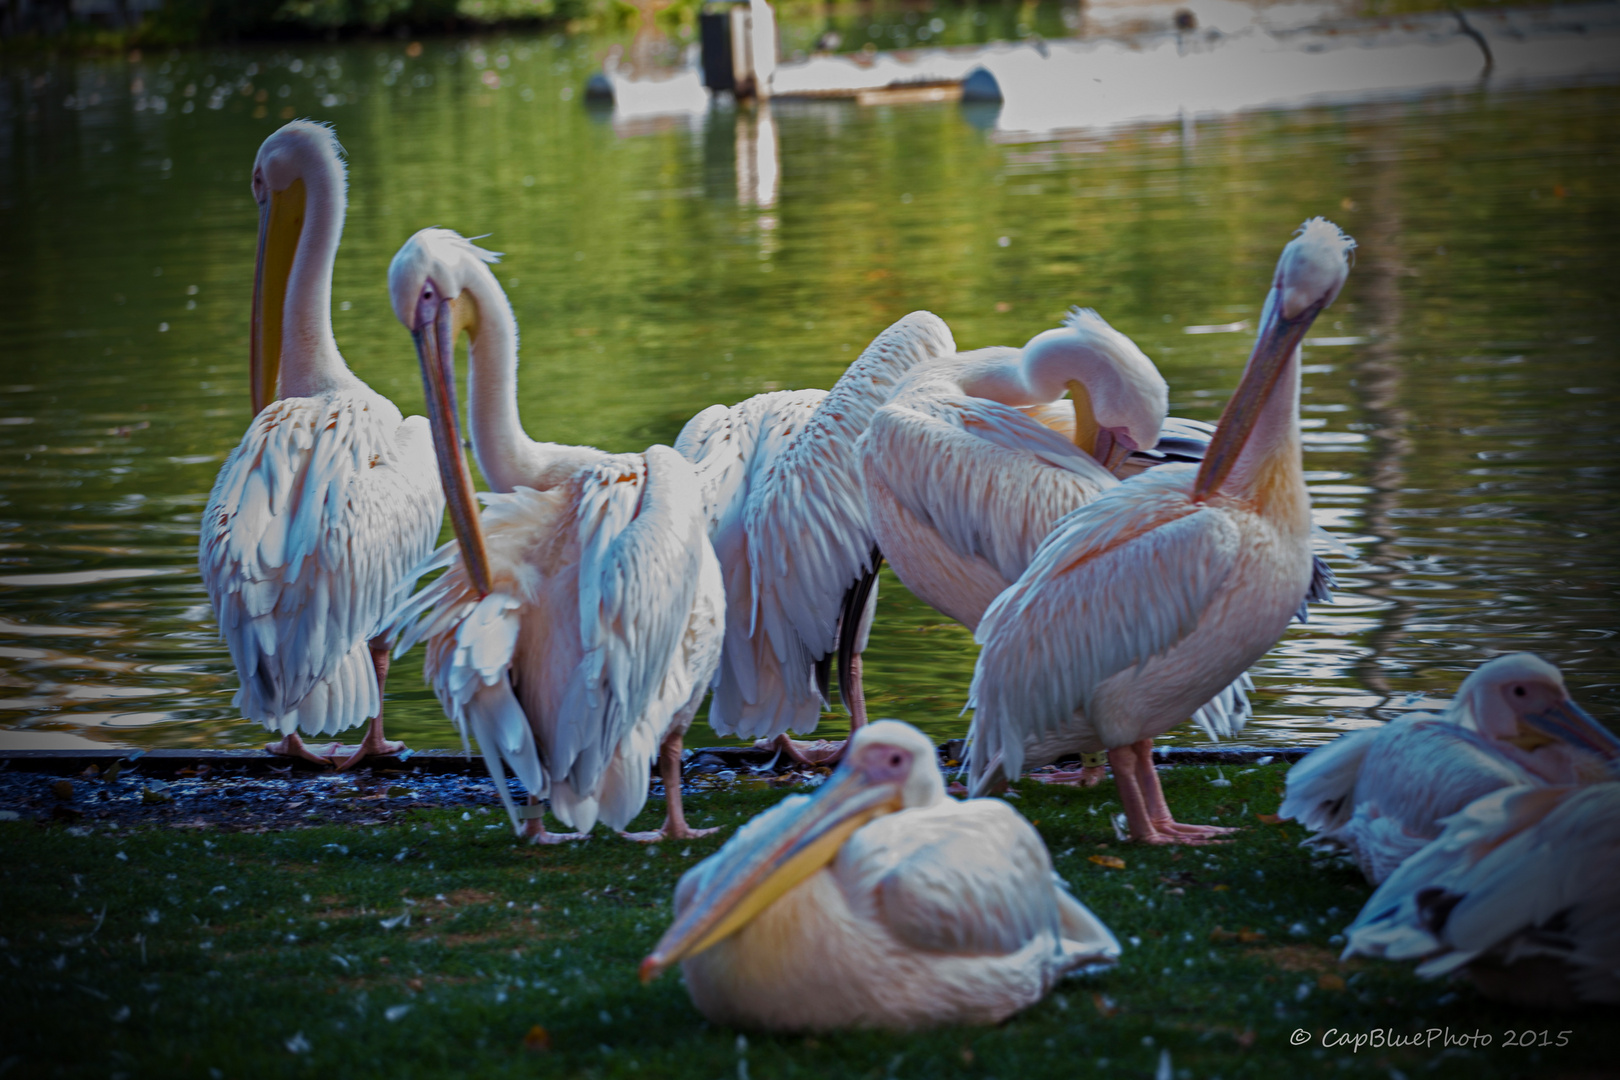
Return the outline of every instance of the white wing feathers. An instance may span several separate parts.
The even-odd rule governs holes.
[[[1449,819],[1441,836],[1409,860],[1376,891],[1348,930],[1345,956],[1360,954],[1398,959],[1424,958],[1419,975],[1443,975],[1486,956],[1501,964],[1540,957],[1567,963],[1574,996],[1580,1000],[1620,1001],[1620,876],[1613,872],[1620,855],[1620,784],[1609,782],[1580,787],[1510,787],[1485,796]]]
[[[840,852],[833,869],[852,905],[872,905],[871,913],[895,938],[913,949],[967,956],[1010,955],[1045,937],[1060,952],[1063,944],[1077,944],[1086,955],[1077,963],[1117,958],[1118,945],[1106,928],[1070,897],[1055,877],[1045,845],[1032,827],[1008,805],[994,798],[939,804],[924,814],[904,814],[876,821],[856,833]],[[1074,942],[1063,943],[1071,930],[1084,935]]]
[[[579,613],[584,654],[565,696],[548,762],[554,779],[567,781],[574,792],[593,792],[616,747],[653,702],[686,630],[700,577],[702,547],[706,542],[696,477],[690,465],[669,447],[652,446],[642,455],[620,455],[582,472],[578,515],[581,556],[579,572]]]
[[[1079,503],[1089,502],[1119,481],[1071,442],[1010,406],[965,395],[893,401],[878,410],[859,448],[868,480],[878,482],[913,516],[936,532],[962,558],[984,558],[1008,582],[1017,580],[1056,521]]]
[[[405,420],[387,399],[363,390],[276,401],[262,411],[219,473],[200,527],[199,566],[242,683],[236,700],[245,715],[283,733],[332,734],[367,720],[379,707],[367,646],[394,592],[430,550],[444,510],[427,425],[420,416]]]
[[[1086,712],[1098,687],[1109,677],[1163,653],[1192,632],[1239,557],[1237,531],[1221,514],[1206,512],[1186,496],[1186,482],[1196,467],[1166,464],[1131,480],[1127,497],[1115,498],[1116,488],[1060,520],[1038,550],[1027,572],[990,606],[975,638],[984,647],[975,669],[970,702],[975,709],[970,767],[976,781],[999,753],[1003,774],[1016,777],[1023,764],[1023,739],[1060,728],[1076,710]],[[1146,575],[1162,584],[1148,600],[1137,584]],[[1115,552],[1128,543],[1128,558]]]
[[[1353,798],[1359,773],[1372,742],[1382,728],[1369,728],[1350,733],[1313,750],[1290,769],[1286,779],[1286,795],[1278,812],[1280,818],[1296,820],[1312,832],[1323,833],[1337,829],[1349,821],[1354,811]]]
[[[948,326],[934,314],[920,311],[905,316],[876,337],[823,400],[806,426],[773,466],[745,511],[753,589],[753,626],[762,627],[775,643],[778,659],[787,661],[799,641],[817,658],[836,650],[838,614],[847,588],[871,568],[871,539],[855,443],[904,373],[919,362],[956,351]]]
[[[815,658],[796,654],[784,665],[769,637],[752,633],[754,592],[744,515],[750,497],[798,433],[805,427],[828,392],[817,389],[759,394],[732,407],[712,406],[689,421],[675,445],[697,468],[711,540],[723,574],[727,609],[724,646],[708,721],[717,733],[754,737],[814,728],[822,704],[811,675]]]

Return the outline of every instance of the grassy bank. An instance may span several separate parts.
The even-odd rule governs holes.
[[[1108,816],[1119,808],[1111,782],[1086,792],[1021,784],[1015,805],[1036,823],[1073,888],[1129,945],[1116,971],[1066,982],[1049,999],[997,1029],[748,1037],[706,1025],[673,975],[642,987],[635,966],[667,924],[674,881],[719,840],[645,848],[604,835],[586,844],[541,848],[517,845],[497,808],[418,811],[391,825],[366,828],[323,826],[261,835],[190,829],[88,830],[0,823],[0,1018],[0,1076],[525,1076],[588,1077],[1045,1077],[1154,1075],[1168,1049],[1174,1076],[1367,1075],[1503,1075],[1608,1069],[1607,1015],[1526,1015],[1482,1001],[1466,986],[1421,982],[1393,963],[1337,963],[1334,936],[1370,892],[1354,870],[1299,848],[1300,830],[1256,817],[1277,809],[1282,766],[1249,769],[1183,767],[1164,773],[1169,800],[1186,819],[1247,824],[1236,843],[1213,849],[1141,849],[1117,842]],[[1361,1033],[1384,1027],[1406,1036],[1433,1028],[1494,1036],[1490,1048],[1323,1049],[1324,1032]],[[694,821],[732,828],[782,795],[762,785],[700,794],[688,804]],[[1506,1031],[1569,1032],[1564,1049],[1503,1048]]]

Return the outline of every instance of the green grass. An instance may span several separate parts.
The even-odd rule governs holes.
[[[1074,891],[1129,944],[1117,970],[1063,983],[1050,998],[999,1028],[778,1037],[713,1028],[696,1013],[674,974],[642,987],[635,966],[663,930],[676,878],[719,840],[645,848],[604,835],[584,845],[518,846],[498,811],[421,811],[403,825],[254,834],[161,829],[70,835],[62,826],[0,824],[0,1076],[435,1076],[944,1077],[1151,1076],[1167,1048],[1177,1077],[1316,1075],[1486,1076],[1609,1068],[1605,1015],[1528,1015],[1482,1001],[1466,986],[1420,982],[1404,966],[1360,961],[1340,967],[1331,941],[1370,892],[1354,870],[1301,849],[1296,826],[1263,824],[1255,815],[1277,809],[1283,767],[1223,771],[1183,768],[1165,773],[1166,794],[1185,820],[1248,823],[1237,842],[1214,849],[1142,849],[1115,841],[1109,821],[1112,782],[1086,792],[1021,784],[1015,806],[1037,823]],[[1444,1027],[1494,1036],[1490,1049],[1323,1050],[1320,1034],[1393,1028],[1401,1034]],[[782,795],[762,785],[695,796],[688,804],[694,822],[733,827]],[[1502,1048],[1508,1029],[1571,1033],[1564,1050]],[[525,1035],[542,1025],[550,1049],[526,1049]],[[1296,1028],[1314,1033],[1308,1046],[1289,1046]],[[1097,864],[1090,856],[1119,856],[1124,870]],[[408,911],[410,924],[382,925]]]

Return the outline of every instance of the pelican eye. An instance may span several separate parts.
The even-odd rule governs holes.
[[[1515,685],[1513,688],[1514,695],[1518,697],[1524,697],[1526,694],[1526,690],[1524,686],[1520,685]]]

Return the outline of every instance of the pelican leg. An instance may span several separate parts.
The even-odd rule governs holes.
[[[302,759],[325,767],[333,764],[330,755],[337,751],[339,744],[334,743],[327,747],[324,754],[312,751],[304,742],[296,730],[284,736],[279,742],[266,745],[266,751],[271,754]]]
[[[683,739],[681,732],[672,732],[664,741],[660,748],[659,767],[666,794],[666,817],[661,829],[652,832],[620,833],[627,839],[647,843],[654,843],[664,840],[699,838],[716,833],[719,828],[693,829],[688,826],[684,814],[682,798],[682,773],[681,758]]]
[[[1158,775],[1152,761],[1152,739],[1144,739],[1133,745],[1137,755],[1138,781],[1143,793],[1150,819],[1157,830],[1171,837],[1173,841],[1197,843],[1212,838],[1236,832],[1235,828],[1178,823],[1174,820],[1164,798]]]
[[[849,739],[836,742],[822,741],[812,744],[799,743],[784,733],[771,745],[796,763],[808,767],[834,767],[840,762]],[[868,723],[861,676],[862,668],[861,654],[854,652],[848,660],[847,678],[840,682],[840,693],[851,715],[850,737]]]
[[[406,747],[403,742],[385,740],[383,733],[383,707],[384,689],[390,662],[389,648],[382,638],[372,639],[369,645],[378,686],[379,706],[377,714],[369,721],[366,735],[354,752],[337,765],[337,771],[347,770],[365,757],[397,754]]]
[[[587,835],[580,833],[551,833],[544,827],[544,810],[538,797],[530,795],[527,799],[525,806],[519,810],[519,817],[524,820],[520,836],[532,844],[547,845],[587,839]]]

